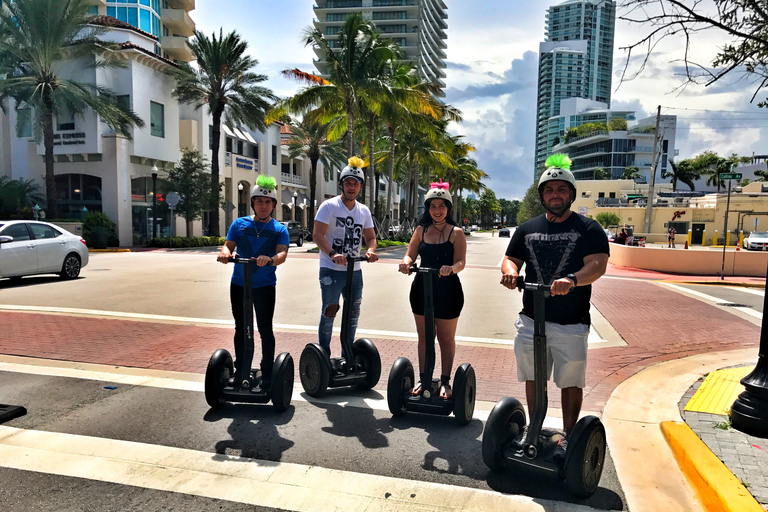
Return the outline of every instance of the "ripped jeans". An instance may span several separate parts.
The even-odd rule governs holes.
[[[330,345],[335,315],[329,316],[325,313],[329,307],[340,304],[340,297],[346,283],[346,271],[338,271],[320,267],[319,273],[322,301],[322,307],[318,333],[319,344],[330,354]],[[351,296],[350,325],[347,333],[350,346],[354,341],[359,316],[362,298],[363,280],[361,269],[353,272]],[[346,358],[346,353],[341,355]]]

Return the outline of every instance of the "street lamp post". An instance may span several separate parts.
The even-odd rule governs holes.
[[[239,192],[238,195],[238,217],[244,217],[246,213],[246,211],[242,211],[241,205],[244,204],[242,193],[244,189],[242,182],[240,182],[237,187]]]
[[[156,208],[157,204],[156,193],[156,185],[158,173],[157,174],[158,169],[156,165],[153,165],[152,172],[153,199],[152,214],[152,237],[154,240],[157,236],[156,231]]]
[[[293,220],[296,220],[297,200],[298,196],[298,192],[294,192],[293,195]]]

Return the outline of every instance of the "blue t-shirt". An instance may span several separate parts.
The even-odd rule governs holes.
[[[261,255],[272,257],[277,254],[276,245],[289,245],[289,235],[286,227],[272,218],[266,223],[255,222],[251,216],[236,219],[230,226],[226,240],[236,242],[236,253],[243,258],[257,257]],[[252,287],[276,286],[276,266],[270,265],[260,267],[252,264]],[[231,282],[240,286],[244,286],[244,271],[242,265],[235,264]]]

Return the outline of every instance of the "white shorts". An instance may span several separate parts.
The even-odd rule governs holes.
[[[576,387],[581,388],[585,387],[586,362],[588,343],[589,326],[585,324],[577,324],[563,325],[546,321],[545,330],[547,341],[547,381],[551,378],[554,364],[554,381],[558,388]],[[534,323],[532,319],[521,313],[515,323],[517,333],[514,342],[514,348],[517,365],[518,381],[534,381],[534,347],[533,343]]]

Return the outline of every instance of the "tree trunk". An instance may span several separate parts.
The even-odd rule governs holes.
[[[369,120],[368,132],[369,138],[369,172],[368,172],[370,179],[369,185],[370,195],[370,209],[374,216],[374,217],[378,218],[378,212],[376,212],[376,208],[378,193],[378,178],[376,178],[377,173],[375,171],[374,153],[375,135],[375,117],[371,116]]]
[[[221,126],[221,119],[223,111],[223,107],[216,109],[213,113],[213,117],[212,121],[213,127],[212,139],[211,176],[211,189],[210,193],[211,223],[209,235],[214,236],[220,236],[220,217],[219,196],[220,171],[219,166],[219,158]]]
[[[419,193],[418,195],[419,179],[419,168],[418,164],[415,164],[413,169],[414,169],[412,181],[413,187],[413,202],[411,206],[412,210],[412,214],[413,218],[418,219],[418,201]]]
[[[186,237],[188,238],[192,236],[192,221],[186,218],[185,219],[186,233]]]
[[[311,234],[314,228],[315,205],[316,193],[317,167],[318,159],[314,158],[310,160],[311,164],[310,173],[310,209],[308,219],[308,228]]]
[[[389,157],[389,168],[387,173],[388,183],[388,187],[386,205],[386,210],[385,214],[391,214],[392,210],[392,206],[394,183],[394,179],[393,179],[395,163],[394,159],[395,155],[395,140],[396,128],[393,126],[388,126],[387,129],[389,133],[390,140]]]
[[[57,195],[54,171],[54,141],[53,118],[53,100],[50,92],[45,92],[43,100],[44,109],[43,118],[43,132],[44,154],[47,212],[49,220],[59,218]]]
[[[347,157],[350,158],[354,155],[354,143],[353,136],[354,124],[354,120],[353,105],[350,99],[347,103]]]

